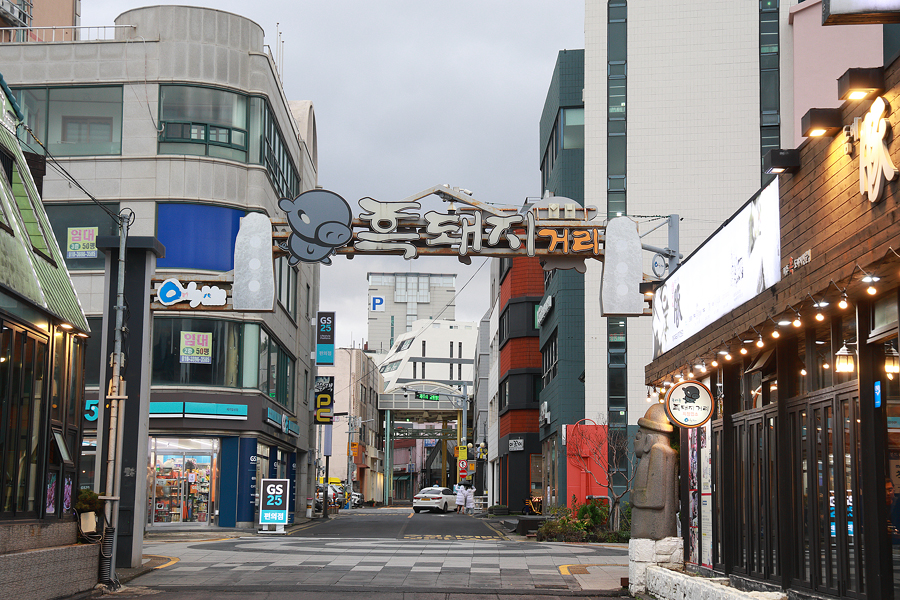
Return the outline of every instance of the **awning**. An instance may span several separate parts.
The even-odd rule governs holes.
[[[766,350],[768,351],[761,352],[756,359],[744,373],[748,374],[754,371],[761,370],[767,367],[769,362],[774,358],[774,350]]]
[[[395,475],[394,478],[395,481],[404,481],[409,479],[411,477],[407,474],[403,474],[405,475]]]

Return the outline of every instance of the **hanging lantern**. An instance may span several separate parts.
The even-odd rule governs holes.
[[[900,352],[891,345],[887,343],[885,350],[885,372],[889,374],[895,374],[900,373]]]
[[[853,372],[855,367],[854,362],[853,354],[847,347],[846,342],[835,355],[836,358],[834,367],[836,372],[841,373],[849,373]]]

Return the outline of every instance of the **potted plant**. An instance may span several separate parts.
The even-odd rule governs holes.
[[[96,531],[97,527],[97,514],[104,511],[105,502],[99,498],[98,494],[89,489],[82,489],[79,492],[74,508],[80,519],[80,525],[82,533],[92,533]]]
[[[489,507],[488,512],[494,515],[508,515],[509,511],[507,505],[497,504]]]

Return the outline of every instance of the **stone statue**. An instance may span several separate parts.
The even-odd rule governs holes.
[[[632,494],[632,539],[642,539],[659,540],[676,535],[676,514],[678,506],[678,494],[676,477],[677,465],[677,456],[675,450],[671,448],[668,435],[674,428],[668,419],[664,405],[657,403],[650,407],[642,418],[638,419],[639,430],[636,435],[634,445],[635,454],[639,461],[636,469]]]

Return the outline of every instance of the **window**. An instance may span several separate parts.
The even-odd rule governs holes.
[[[295,268],[289,265],[287,257],[279,257],[275,262],[276,287],[279,302],[285,310],[292,318],[296,318],[297,308],[296,296],[297,278],[297,272]],[[309,286],[307,283],[307,294],[309,291]]]
[[[173,86],[161,85],[160,90],[160,126],[161,130],[159,148],[160,154],[181,154],[204,155],[247,162],[248,126],[248,98],[242,95],[222,90],[189,86]]]
[[[584,107],[580,108],[570,108],[562,109],[563,119],[563,124],[562,145],[563,149],[584,149]]]
[[[542,350],[543,366],[543,383],[544,387],[557,376],[558,349],[558,332],[556,329],[545,344]]]
[[[389,373],[395,371],[399,366],[401,362],[400,360],[396,360],[381,366],[379,370],[380,373]]]
[[[407,349],[411,346],[412,343],[414,338],[410,338],[405,340],[399,345],[398,351],[403,351]]]
[[[152,376],[151,383],[155,385],[195,385],[216,386],[236,388],[241,386],[241,356],[242,324],[230,321],[195,318],[174,318],[158,317],[153,319],[152,343]],[[209,363],[191,362],[182,362],[182,337],[183,332],[208,333]]]
[[[75,251],[70,253],[74,256],[69,257],[69,229],[97,228],[97,236],[114,236],[118,235],[116,223],[101,207],[94,204],[54,204],[43,205],[48,217],[58,245],[62,251],[65,262],[69,270],[80,270],[87,269],[102,270],[105,266],[105,256],[103,252],[97,249],[95,257],[79,257]],[[119,205],[115,203],[103,203],[114,214],[119,212]]]
[[[157,260],[157,269],[182,268],[205,269],[219,271],[229,271],[234,269],[234,253],[236,237],[240,226],[240,219],[245,215],[244,211],[211,205],[176,203],[157,203],[157,237],[166,249],[166,257]]]
[[[49,152],[55,156],[121,155],[123,100],[123,88],[119,86],[102,87],[35,88],[15,90],[14,94],[25,117],[25,122],[34,132],[38,138],[44,140]],[[30,152],[43,154],[44,150],[30,138],[27,132],[23,130],[18,133],[23,148]]]

